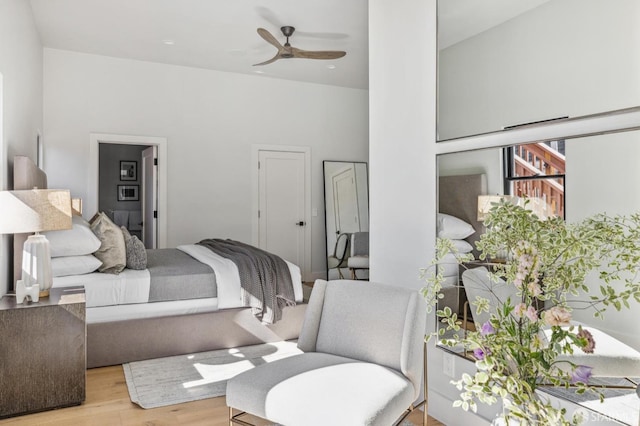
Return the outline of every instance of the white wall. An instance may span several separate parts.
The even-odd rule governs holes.
[[[462,152],[440,155],[438,157],[438,172],[439,176],[450,176],[470,174],[485,174],[487,178],[487,194],[502,194],[504,190],[502,151],[501,149],[489,148],[491,149],[478,150],[467,152]]]
[[[251,145],[256,144],[310,146],[312,161],[312,208],[318,208],[318,216],[312,220],[312,272],[323,276],[326,270],[324,230],[322,159],[368,161],[368,120],[367,91],[288,81],[84,54],[50,49],[44,49],[44,99],[47,169],[52,185],[69,187],[74,195],[87,197],[89,132],[167,137],[168,141],[168,247],[195,242],[208,237],[232,238],[251,243]],[[95,212],[85,212],[88,217]]]
[[[0,5],[0,78],[2,86],[0,90],[0,111],[2,115],[0,126],[2,133],[0,141],[0,189],[10,189],[13,183],[12,176],[13,156],[18,155],[26,155],[36,161],[36,135],[42,128],[42,48],[38,32],[35,27],[29,2],[22,0],[1,0]],[[0,296],[13,287],[9,271],[11,249],[8,236],[0,236]]]
[[[497,130],[505,126],[564,116],[574,117],[640,105],[640,55],[634,54],[640,46],[640,27],[637,22],[640,11],[640,3],[636,0],[617,0],[613,3],[599,0],[564,0],[547,2],[541,6],[476,36],[440,51],[439,60],[439,101],[440,111],[438,131],[441,139],[445,139]]]
[[[419,278],[419,269],[428,265],[434,254],[436,214],[436,157],[435,152],[436,0],[400,0],[391,2],[386,0],[370,0],[369,5],[370,106],[370,276],[372,281],[383,282],[410,288],[421,288],[424,284]],[[443,351],[435,348],[432,340],[428,347],[429,393],[429,414],[449,425],[489,424],[471,414],[451,408],[457,392],[442,373]],[[435,319],[433,314],[428,317],[427,331],[434,331]]]
[[[583,138],[567,141],[566,148],[566,171],[567,175],[566,186],[566,203],[567,221],[576,222],[598,213],[606,213],[610,215],[629,215],[640,211],[640,145],[640,131],[634,131]],[[575,320],[591,324],[640,350],[640,325],[638,321],[638,303],[631,299],[632,308],[618,312],[613,308],[609,309],[602,320],[593,319],[593,310],[581,311],[576,309],[573,313]],[[598,278],[594,273],[587,282],[591,288],[597,289],[600,284]],[[619,283],[617,288],[623,288]]]

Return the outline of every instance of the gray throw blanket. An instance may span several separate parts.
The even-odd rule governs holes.
[[[295,305],[295,297],[290,272],[286,262],[278,256],[247,244],[232,240],[214,239],[206,239],[197,243],[208,248],[217,254],[233,261],[237,266],[239,271],[241,286],[243,290],[243,304],[251,306],[254,314],[264,323],[270,324],[274,323],[282,318],[282,309],[288,305]]]

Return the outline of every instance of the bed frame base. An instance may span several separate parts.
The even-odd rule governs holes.
[[[147,359],[259,344],[298,338],[307,304],[299,304],[293,307],[286,307],[283,312],[283,319],[272,325],[264,325],[251,314],[251,310],[247,308],[229,309],[208,313],[141,319],[101,323],[87,324],[87,368],[106,366]]]

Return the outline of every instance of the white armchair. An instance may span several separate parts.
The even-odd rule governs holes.
[[[423,351],[426,316],[426,304],[418,292],[401,287],[347,280],[327,281],[317,280],[312,291],[298,345],[305,353],[258,366],[229,380],[226,397],[230,423],[249,424],[238,418],[247,413],[289,426],[364,425],[388,426],[401,421],[405,415],[424,402],[414,405],[419,396],[423,379]],[[426,406],[424,417],[426,425]]]
[[[577,348],[572,354],[561,354],[558,359],[565,359],[579,365],[587,365],[593,368],[592,373],[593,377],[640,377],[640,353],[612,336],[595,328],[583,325],[583,328],[591,332],[597,344],[593,353],[585,353]],[[510,297],[515,305],[516,288],[502,280],[495,282],[491,281],[488,276],[489,272],[484,266],[466,270],[462,275],[463,285],[469,301],[473,302],[478,296],[488,299],[491,306],[495,306],[499,303],[503,303]],[[489,320],[490,312],[484,312],[477,314],[474,309],[473,315],[475,323],[481,325]],[[551,330],[547,328],[545,335],[550,338]]]
[[[369,232],[354,232],[351,236],[351,243],[350,256],[348,260],[348,266],[351,272],[351,279],[358,279],[356,271],[359,270],[369,270]]]

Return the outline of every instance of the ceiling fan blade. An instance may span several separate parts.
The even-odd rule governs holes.
[[[324,60],[335,59],[343,57],[347,54],[343,51],[308,51],[295,48],[292,48],[293,57],[299,58],[314,59],[320,59]]]
[[[279,50],[283,49],[283,45],[269,32],[265,29],[261,28],[258,28],[257,31],[260,36],[266,41],[271,44]]]
[[[260,66],[269,64],[274,62],[279,59],[281,59],[280,53],[278,52],[274,57],[266,61],[260,63],[254,64],[252,65],[255,66]]]

